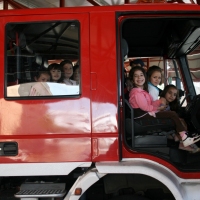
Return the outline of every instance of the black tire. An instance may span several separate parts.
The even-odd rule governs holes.
[[[110,200],[151,200],[145,197],[141,196],[140,196],[133,194],[129,194],[127,195],[123,195],[114,197]]]

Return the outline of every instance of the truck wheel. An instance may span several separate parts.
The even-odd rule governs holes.
[[[129,194],[127,195],[123,195],[112,198],[111,200],[151,200],[145,197],[141,196],[140,196],[133,194]]]

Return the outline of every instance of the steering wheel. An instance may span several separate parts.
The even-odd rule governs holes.
[[[190,96],[192,96],[189,92],[183,99],[180,104],[180,106],[181,108],[186,99],[187,98]],[[193,99],[193,98],[192,97],[192,99]]]

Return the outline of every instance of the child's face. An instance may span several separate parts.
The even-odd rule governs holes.
[[[65,78],[70,78],[73,74],[73,66],[72,65],[67,63],[67,65],[66,63],[63,67],[64,73]]]
[[[136,87],[144,89],[143,88],[143,86],[145,82],[145,77],[142,71],[138,70],[134,72],[133,78],[133,82]]]
[[[155,86],[158,86],[160,84],[161,80],[161,73],[157,71],[153,72],[151,76],[149,81]]]
[[[165,98],[168,103],[173,102],[177,97],[177,89],[173,88],[169,88],[167,92],[166,93]]]
[[[57,81],[61,78],[61,70],[57,69],[54,69],[50,70],[51,75],[52,79],[52,80],[56,82]]]
[[[50,81],[50,75],[46,74],[44,74],[42,73],[38,79],[36,78],[34,79],[38,82],[46,82]]]

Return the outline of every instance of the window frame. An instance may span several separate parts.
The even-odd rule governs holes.
[[[40,20],[21,22],[7,22],[5,25],[4,32],[5,30],[5,57],[4,76],[4,98],[7,100],[21,100],[37,99],[45,99],[64,98],[78,98],[81,96],[82,92],[81,81],[82,81],[81,74],[81,62],[80,58],[81,52],[81,24],[80,20],[76,19],[72,18],[74,19],[62,20],[44,20],[40,21]],[[79,64],[80,75],[79,90],[79,94],[65,95],[57,95],[33,96],[8,96],[7,88],[9,87],[8,84],[8,77],[7,79],[8,71],[8,63],[7,44],[7,27],[12,25],[21,24],[32,24],[34,23],[35,25],[40,24],[47,24],[58,23],[56,22],[65,23],[69,23],[67,22],[76,23],[78,26],[78,49],[78,55],[77,60]]]

